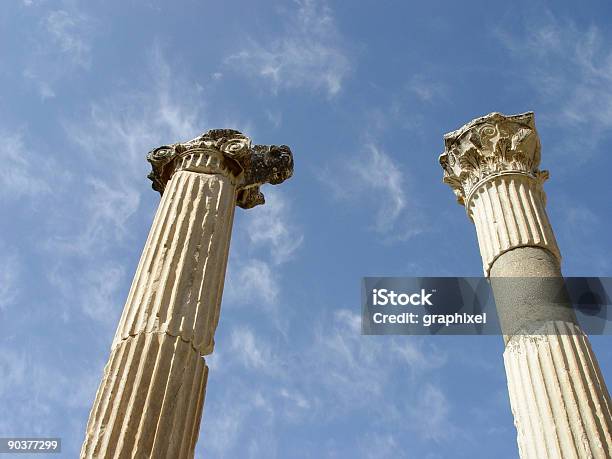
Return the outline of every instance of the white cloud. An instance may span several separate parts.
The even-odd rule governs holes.
[[[406,193],[407,185],[405,179],[407,175],[391,157],[375,144],[369,144],[359,156],[343,160],[348,165],[343,172],[334,172],[333,177],[328,170],[341,171],[344,169],[331,166],[318,177],[321,181],[331,188],[335,198],[361,206],[365,204],[374,208],[370,213],[369,226],[372,230],[384,236],[388,240],[405,240],[423,231],[423,226],[415,216],[421,215],[414,205],[410,202]]]
[[[82,256],[90,256],[97,252],[101,252],[110,245],[128,239],[130,232],[128,222],[137,210],[140,202],[140,192],[136,187],[128,185],[118,177],[114,180],[110,178],[97,178],[89,177],[84,180],[87,187],[83,189],[83,207],[80,222],[81,227],[75,232],[69,226],[61,227],[67,234],[56,234],[50,237],[46,244],[49,249],[58,250],[67,255],[71,253]],[[61,208],[55,218],[61,220],[61,214],[67,210]]]
[[[228,409],[218,409],[210,402],[207,407],[208,412],[212,411],[209,416],[211,427],[214,427],[213,434],[207,436],[209,443],[208,448],[218,453],[218,457],[228,457],[223,453],[231,448],[237,440],[238,435],[242,425],[245,408],[233,405]]]
[[[74,267],[64,263],[59,263],[50,269],[47,277],[52,286],[56,288],[58,293],[66,299],[58,305],[58,313],[64,321],[72,320],[75,309],[102,325],[110,329],[115,326],[121,307],[122,302],[125,298],[125,292],[120,291],[126,276],[124,267],[115,262],[99,257],[96,263],[82,265],[78,264]]]
[[[266,117],[272,126],[276,129],[280,127],[282,123],[283,115],[282,117],[282,112],[275,110],[265,110]]]
[[[0,418],[0,431],[19,436],[48,436],[50,432],[63,432],[63,450],[70,455],[75,454],[82,437],[83,427],[80,415],[66,417],[56,415],[69,407],[72,413],[84,413],[90,406],[100,374],[90,368],[66,368],[64,358],[59,358],[52,352],[42,352],[34,346],[23,347],[24,343],[22,339],[17,345],[0,347],[0,372],[3,376],[0,381],[0,398],[4,411],[11,414]]]
[[[293,391],[287,388],[282,388],[280,391],[280,396],[294,403],[297,408],[304,409],[310,409],[310,402],[298,391]]]
[[[254,304],[259,304],[262,309],[272,310],[278,299],[280,293],[280,289],[277,274],[271,267],[269,263],[258,259],[248,258],[242,260],[237,257],[232,257],[228,269],[226,284],[224,292],[224,297],[226,301],[231,303]]]
[[[341,46],[343,40],[336,26],[332,11],[323,1],[313,0],[296,1],[297,7],[290,17],[283,21],[282,35],[265,40],[251,38],[245,48],[225,59],[228,67],[269,82],[273,90],[303,88],[326,91],[329,96],[334,96],[341,90],[343,82],[350,70],[350,61]]]
[[[206,420],[203,424],[203,431],[200,438],[207,438],[206,442],[198,441],[196,455],[205,450],[203,457],[236,457],[235,451],[240,451],[240,457],[276,457],[276,436],[270,434],[275,422],[275,413],[266,395],[246,382],[238,380],[231,386],[238,391],[206,401]],[[243,439],[247,431],[251,439],[248,443]]]
[[[68,56],[74,64],[85,68],[89,68],[91,63],[91,47],[86,37],[86,32],[89,26],[89,21],[87,17],[80,13],[60,10],[50,12],[44,20],[46,29],[55,45],[60,52]]]
[[[89,118],[83,122],[74,120],[66,124],[68,135],[90,156],[109,166],[127,167],[132,174],[139,174],[149,166],[144,159],[147,151],[162,144],[191,139],[202,132],[207,124],[204,114],[206,105],[202,87],[196,83],[182,78],[174,72],[159,46],[154,46],[150,54],[149,73],[155,77],[144,83],[143,89],[128,93],[119,93],[91,104]]]
[[[596,25],[585,28],[578,27],[573,21],[560,19],[548,11],[525,21],[522,28],[514,34],[504,29],[495,29],[495,34],[504,46],[510,51],[520,67],[520,77],[526,78],[528,82],[543,101],[546,108],[540,112],[540,119],[563,128],[567,134],[563,139],[563,149],[572,153],[579,151],[580,155],[575,157],[579,161],[589,157],[588,151],[598,144],[604,135],[610,135],[612,131],[612,47]]]
[[[12,396],[11,391],[27,383],[26,376],[28,364],[24,354],[13,351],[3,350],[0,354],[0,369],[3,376],[0,380],[0,398],[6,399]]]
[[[257,307],[259,311],[270,314],[272,319],[280,329],[284,328],[286,320],[278,310],[283,274],[282,265],[290,261],[303,242],[304,236],[301,227],[294,222],[290,200],[282,191],[267,186],[263,191],[266,198],[266,203],[248,211],[237,219],[233,238],[224,291],[224,304],[249,305]]]
[[[248,368],[256,369],[260,371],[265,369],[271,362],[271,354],[264,341],[257,340],[253,330],[248,327],[238,327],[232,330],[230,348],[229,350],[235,352],[240,358],[243,364]]]
[[[54,98],[56,94],[51,84],[54,83],[53,78],[51,78],[47,75],[46,77],[41,77],[39,73],[33,68],[26,68],[23,72],[23,77],[26,79],[31,81],[36,87],[39,93],[40,97],[44,100]]]
[[[369,145],[369,155],[365,161],[356,161],[351,163],[349,168],[355,175],[356,181],[361,182],[370,189],[382,193],[385,198],[382,206],[378,209],[375,227],[378,232],[385,232],[390,230],[406,206],[406,197],[404,193],[403,175],[397,164],[392,161],[390,157],[374,145]]]
[[[104,265],[93,267],[82,273],[78,282],[81,295],[81,308],[88,315],[95,320],[102,322],[106,322],[113,327],[117,319],[117,313],[120,309],[120,303],[118,303],[119,289],[124,278],[124,267],[111,263],[105,263]]]
[[[395,390],[408,380],[417,387],[426,377],[427,373],[446,364],[446,356],[438,348],[417,337],[364,337],[360,332],[360,317],[358,313],[340,308],[333,314],[333,320],[317,329],[311,353],[318,358],[309,361],[304,371],[314,379],[308,383],[318,386],[317,394],[329,404],[333,404],[335,410],[331,417],[341,417],[354,410],[369,409],[380,410],[379,417],[389,422],[405,415],[396,407],[384,402],[388,393]],[[413,395],[415,399],[421,395],[416,391]],[[441,417],[445,418],[448,413],[442,413]],[[406,359],[407,354],[411,355],[411,359]],[[407,403],[415,403],[410,399]]]
[[[290,260],[303,241],[303,235],[300,231],[291,221],[290,202],[281,191],[267,187],[264,192],[266,199],[266,204],[250,211],[246,224],[249,240],[255,246],[267,245],[270,249],[272,261],[276,264],[281,264]]]
[[[406,455],[405,449],[400,447],[395,437],[388,433],[384,434],[374,433],[367,433],[360,443],[361,445],[360,449],[363,453],[363,457],[370,459],[398,458],[411,457]]]
[[[38,29],[33,30],[30,35],[33,42],[32,49],[22,73],[24,77],[35,85],[42,99],[48,99],[56,96],[56,86],[60,80],[73,77],[76,72],[90,69],[92,61],[92,50],[91,45],[94,28],[94,23],[89,17],[76,9],[59,9],[47,13],[41,18]],[[32,2],[25,4],[31,6]]]
[[[126,222],[138,207],[140,199],[139,191],[127,186],[117,186],[119,182],[109,181],[104,181],[97,178],[90,178],[86,181],[91,188],[91,194],[86,204],[89,216],[88,234],[87,235],[91,245],[94,239],[100,241],[102,231],[107,231],[109,226],[113,228],[114,237],[118,239],[122,239],[128,231],[126,227]]]
[[[155,46],[150,56],[151,80],[145,80],[140,89],[130,93],[109,94],[104,101],[93,101],[87,116],[64,120],[66,135],[80,154],[71,159],[71,168],[84,170],[80,181],[73,180],[57,193],[59,203],[75,203],[73,190],[78,189],[79,198],[74,205],[63,205],[50,208],[47,216],[50,220],[45,247],[53,253],[56,263],[49,270],[49,280],[68,300],[64,304],[78,304],[85,315],[106,325],[113,320],[124,298],[119,292],[125,274],[117,258],[116,248],[123,247],[123,252],[128,243],[134,241],[134,217],[139,213],[143,194],[154,195],[145,176],[151,169],[145,158],[147,151],[162,144],[194,138],[206,125],[202,112],[201,89],[197,84],[172,73],[169,64],[159,49]],[[71,310],[65,310],[64,319],[70,318]],[[138,252],[143,241],[132,251]]]
[[[406,364],[413,368],[421,370],[419,371],[431,370],[443,366],[446,361],[446,355],[439,353],[423,353],[422,349],[414,345],[411,341],[395,340],[389,347],[390,352],[394,352],[399,360],[404,360]]]
[[[449,421],[449,408],[451,404],[444,393],[437,387],[429,383],[419,388],[419,395],[416,403],[412,405],[409,415],[416,429],[424,439],[428,440],[441,441],[450,437],[457,431]]]
[[[445,85],[434,79],[429,75],[417,74],[412,77],[408,83],[408,89],[419,98],[422,102],[432,102],[443,97],[446,93],[447,89]]]
[[[5,248],[2,248],[3,255],[0,259],[0,312],[1,312],[14,303],[18,297],[20,290],[19,281],[21,269],[21,264],[16,254],[12,253]]]
[[[169,64],[158,47],[154,47],[151,54],[150,67],[155,78],[137,92],[111,95],[105,101],[92,102],[88,117],[64,121],[67,136],[84,155],[83,160],[90,163],[86,168],[96,175],[86,176],[85,181],[89,186],[81,201],[84,205],[79,234],[75,237],[73,233],[68,236],[56,236],[52,242],[53,246],[61,245],[66,249],[88,254],[94,247],[100,250],[106,243],[125,240],[129,234],[128,226],[131,217],[138,211],[142,193],[153,193],[148,186],[142,186],[150,167],[144,157],[149,150],[160,145],[195,137],[205,124],[202,113],[201,88],[196,84],[172,75]]]
[[[276,430],[287,423],[308,429],[312,424],[320,428],[351,416],[367,414],[376,420],[376,427],[381,433],[370,438],[377,448],[364,449],[363,457],[371,457],[378,450],[384,458],[386,453],[397,452],[395,436],[418,433],[420,437],[438,441],[451,437],[458,431],[448,426],[453,405],[438,385],[429,382],[431,373],[445,365],[447,356],[435,346],[417,337],[365,337],[360,334],[360,314],[346,309],[340,309],[321,318],[302,342],[290,338],[258,333],[251,326],[237,325],[218,346],[220,350],[227,350],[215,365],[215,374],[222,374],[223,385],[211,383],[208,390],[215,391],[215,397],[208,399],[204,416],[202,437],[209,438],[220,430],[220,437],[199,447],[217,457],[232,457],[239,453],[243,455],[247,448],[242,438],[276,437]],[[399,391],[403,394],[395,403],[389,403],[388,395]],[[252,434],[253,425],[257,427],[257,435]],[[277,457],[272,452],[265,457]],[[415,390],[404,391],[405,386]],[[291,347],[285,344],[291,339]]]
[[[316,393],[325,404],[334,406],[334,413],[318,413],[325,418],[340,418],[365,409],[380,420],[379,426],[385,426],[385,432],[401,432],[405,429],[436,441],[450,438],[457,432],[449,428],[452,405],[438,385],[431,382],[430,372],[444,366],[447,360],[446,355],[437,347],[418,337],[397,336],[381,337],[365,337],[359,333],[359,313],[340,309],[334,315],[334,320],[327,326],[322,326],[317,332],[311,353],[318,358],[310,362],[303,372],[313,377],[308,383],[316,387]],[[388,403],[389,393],[403,393],[402,397],[395,403]],[[406,384],[416,389],[409,394],[401,391]],[[397,423],[401,423],[404,427],[398,429]]]
[[[44,176],[50,170],[56,170],[51,161],[43,158],[25,145],[23,139],[23,134],[19,132],[9,132],[1,131],[2,143],[0,150],[0,160],[3,165],[0,169],[0,185],[3,191],[0,199],[7,200],[17,199],[24,196],[34,196],[51,192],[51,186],[45,181]]]

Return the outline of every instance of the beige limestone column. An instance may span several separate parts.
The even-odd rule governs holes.
[[[218,322],[235,205],[248,208],[265,202],[258,186],[265,183],[280,183],[291,176],[293,169],[292,154],[287,146],[254,146],[247,137],[234,130],[212,130],[191,141],[158,148],[147,155],[154,171],[149,176],[162,197],[140,260],[111,348],[110,356],[90,414],[81,458],[193,458],[201,419],[208,369],[203,357],[213,352],[215,331]]]
[[[444,182],[451,186],[460,204],[465,206],[469,217],[475,224],[485,274],[491,281],[505,340],[504,361],[520,456],[524,458],[612,458],[612,417],[610,396],[588,339],[577,323],[569,300],[553,298],[562,284],[561,257],[545,208],[546,200],[542,185],[549,173],[540,170],[540,143],[532,113],[509,116],[493,113],[472,121],[458,130],[445,135],[445,150],[439,159],[444,171]]]

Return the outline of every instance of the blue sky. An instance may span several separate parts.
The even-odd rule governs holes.
[[[295,177],[278,187],[266,188],[267,206],[236,213],[227,282],[196,457],[227,458],[515,458],[518,453],[503,373],[501,337],[360,336],[360,279],[364,276],[479,276],[482,272],[474,228],[446,185],[436,159],[443,148],[443,134],[493,110],[511,114],[533,109],[543,146],[543,167],[552,171],[546,186],[549,214],[558,239],[565,275],[611,276],[612,220],[608,158],[612,139],[612,5],[608,2],[445,2],[224,1],[214,2],[7,0],[0,15],[0,235],[0,434],[63,437],[64,457],[76,457],[82,441],[87,417],[138,259],[159,200],[147,179],[146,152],[157,146],[191,138],[211,128],[238,128],[258,143],[290,144],[295,156]],[[592,341],[605,375],[612,381],[610,337],[594,337]]]

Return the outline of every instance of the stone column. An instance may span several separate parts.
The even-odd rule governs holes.
[[[504,356],[511,406],[516,426],[519,451],[522,458],[612,458],[612,417],[610,396],[588,339],[578,325],[569,300],[558,295],[563,285],[560,253],[545,210],[546,198],[542,187],[549,173],[540,170],[540,143],[532,113],[509,116],[493,113],[474,120],[458,130],[445,135],[445,150],[439,159],[444,171],[444,182],[451,186],[460,204],[465,205],[468,216],[475,224],[485,275],[490,278],[504,336],[505,345]]]
[[[149,176],[153,182],[153,188],[163,195],[140,260],[111,349],[110,356],[90,414],[81,458],[193,458],[201,418],[208,370],[204,357],[213,351],[215,330],[218,322],[235,205],[248,209],[265,201],[258,187],[265,183],[279,184],[293,174],[292,152],[285,146],[253,146],[248,138],[235,130],[212,130],[191,141],[158,148],[147,155],[154,171]]]

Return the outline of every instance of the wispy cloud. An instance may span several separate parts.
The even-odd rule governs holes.
[[[51,160],[44,158],[25,145],[23,132],[10,132],[0,131],[3,140],[0,149],[0,160],[4,166],[0,170],[0,185],[3,191],[0,200],[11,200],[26,196],[45,194],[51,191],[51,187],[44,177],[45,171],[56,169]]]
[[[226,59],[226,67],[239,71],[243,74],[269,82],[273,90],[301,88],[324,91],[331,97],[340,92],[344,81],[351,69],[350,61],[341,44],[343,40],[336,26],[332,10],[323,0],[303,0],[295,2],[296,8],[282,21],[283,25],[279,36],[271,36],[267,40],[251,37],[244,48]]]
[[[102,161],[128,166],[130,171],[135,172],[134,163],[147,167],[143,157],[149,149],[160,144],[192,139],[206,126],[204,89],[197,83],[184,78],[172,71],[171,66],[159,45],[154,45],[150,51],[148,64],[150,73],[153,77],[142,82],[142,89],[129,92],[119,92],[99,101],[91,102],[89,117],[84,120],[66,122],[67,134],[93,158],[98,158]]]
[[[246,220],[245,225],[248,229],[248,236],[251,243],[255,246],[268,246],[270,250],[272,261],[276,264],[284,263],[291,259],[303,242],[304,237],[297,226],[291,221],[292,217],[291,213],[290,202],[286,196],[279,191],[268,187],[265,192],[266,204],[252,210]]]
[[[0,417],[0,431],[19,436],[43,436],[55,431],[62,436],[64,452],[74,455],[82,439],[82,431],[81,416],[67,417],[57,415],[67,409],[72,413],[84,413],[89,407],[100,375],[88,365],[71,367],[51,349],[37,350],[35,346],[24,348],[21,340],[9,347],[5,341],[0,348],[0,372],[3,376],[0,382],[0,398],[5,412],[11,415]],[[28,341],[36,341],[29,338]]]
[[[115,249],[133,241],[134,218],[141,210],[142,193],[153,194],[146,177],[150,167],[145,160],[146,151],[160,145],[194,137],[206,126],[200,86],[196,83],[172,74],[169,63],[159,47],[154,46],[149,57],[153,78],[144,81],[140,89],[130,92],[111,94],[104,100],[93,101],[86,116],[64,119],[64,125],[67,137],[81,154],[72,159],[74,168],[81,168],[83,174],[80,181],[78,206],[59,206],[50,210],[50,219],[57,223],[49,231],[45,247],[54,253],[57,259],[56,266],[50,268],[49,280],[61,294],[70,299],[66,304],[77,306],[91,319],[107,324],[114,316],[111,312],[119,310],[123,296],[118,293],[125,276],[117,261]],[[63,192],[71,193],[75,185],[70,183]],[[62,285],[72,278],[72,285]],[[70,198],[59,202],[74,202]],[[85,300],[90,293],[91,300]]]
[[[289,346],[265,333],[257,333],[253,327],[241,325],[235,327],[224,342],[219,343],[220,349],[228,349],[215,364],[215,372],[224,374],[223,386],[215,385],[216,397],[208,400],[202,436],[210,436],[220,428],[222,437],[201,445],[202,450],[218,457],[232,457],[249,449],[240,439],[243,432],[256,426],[258,433],[255,437],[275,438],[277,429],[286,423],[308,429],[315,424],[319,429],[351,416],[366,413],[376,418],[377,429],[384,433],[372,437],[382,455],[374,456],[376,449],[364,449],[363,457],[388,457],[384,453],[397,452],[395,437],[416,433],[437,442],[453,436],[457,430],[448,428],[453,405],[439,386],[429,382],[431,373],[446,365],[446,354],[424,340],[389,337],[385,340],[365,339],[360,333],[360,318],[358,314],[345,308],[320,316],[302,343],[294,342]],[[388,402],[388,394],[407,384],[421,389],[405,393],[402,407]],[[353,451],[348,445],[341,445],[338,452]],[[417,420],[421,415],[428,417],[427,421]],[[410,415],[414,406],[419,414]],[[265,457],[277,457],[273,452]],[[450,435],[443,438],[444,431]]]
[[[125,299],[125,293],[119,289],[125,285],[125,271],[124,267],[115,262],[101,258],[97,264],[85,265],[78,264],[76,268],[68,264],[59,263],[48,272],[48,280],[62,296],[70,300],[59,304],[58,309],[58,315],[66,322],[72,320],[73,308],[75,308],[87,317],[106,327],[109,331],[115,326],[121,302]]]
[[[248,258],[242,260],[237,256],[231,258],[226,283],[224,297],[225,301],[229,303],[242,304],[258,304],[260,309],[272,311],[277,302],[280,291],[278,276],[269,263],[260,259]]]
[[[20,275],[22,267],[19,259],[17,255],[1,245],[3,256],[0,260],[0,312],[1,312],[11,305],[14,304],[18,297],[20,290]]]
[[[283,119],[282,112],[278,110],[273,110],[267,109],[269,110],[265,110],[265,113],[266,117],[272,126],[276,129],[280,127],[282,123]]]
[[[360,449],[363,453],[363,457],[370,459],[397,458],[403,458],[410,457],[406,451],[398,445],[398,442],[394,435],[387,433],[383,434],[375,433],[367,433],[360,443],[361,445]]]
[[[457,432],[457,428],[450,423],[449,418],[449,407],[452,405],[440,388],[430,383],[426,383],[420,388],[418,400],[412,407],[409,416],[415,428],[424,439],[438,441],[442,441],[452,436]]]
[[[276,451],[277,439],[275,435],[270,435],[276,421],[275,413],[267,396],[267,391],[262,392],[243,382],[237,380],[232,386],[239,390],[231,394],[225,394],[213,401],[207,401],[206,409],[210,416],[210,420],[205,432],[201,433],[209,440],[205,442],[199,442],[196,454],[200,454],[203,449],[207,452],[201,457],[212,456],[222,458],[236,457],[236,451],[242,457],[277,457]],[[242,440],[246,431],[252,434],[249,442]],[[212,434],[207,434],[208,429]]]
[[[392,228],[403,210],[406,208],[406,199],[403,180],[403,176],[397,164],[392,161],[391,158],[380,149],[374,145],[370,145],[368,154],[364,162],[355,161],[349,167],[355,175],[358,182],[360,182],[370,189],[383,194],[386,198],[378,211],[375,226],[376,230],[380,232],[385,232]]]
[[[313,374],[326,373],[318,383],[327,394],[326,400],[333,400],[340,416],[340,411],[354,409],[365,403],[364,394],[376,398],[384,398],[385,387],[397,383],[396,369],[401,368],[410,372],[410,378],[419,379],[427,372],[444,365],[446,360],[444,354],[434,347],[429,348],[424,341],[416,339],[402,340],[395,337],[385,341],[364,338],[361,334],[359,313],[344,309],[339,309],[334,314],[328,326],[322,325],[316,331],[312,354],[319,356],[309,363],[314,367],[309,369]],[[403,352],[396,351],[403,348]]]
[[[612,47],[599,28],[593,25],[584,29],[569,19],[561,19],[548,10],[524,21],[522,27],[515,32],[502,28],[495,29],[495,34],[500,41],[512,54],[521,69],[519,77],[526,78],[533,89],[541,98],[546,109],[541,115],[541,119],[564,128],[568,134],[563,140],[564,149],[574,152],[580,150],[579,160],[589,156],[585,152],[598,144],[603,136],[612,134]]]
[[[443,98],[448,93],[448,89],[446,85],[431,75],[423,74],[415,74],[410,79],[407,85],[408,90],[423,102],[429,103]]]
[[[410,209],[413,218],[417,211],[408,199],[406,179],[408,175],[392,157],[375,144],[370,142],[358,157],[345,162],[349,165],[340,173],[334,172],[333,178],[325,170],[318,178],[330,188],[337,199],[361,205],[365,203],[373,208],[374,223],[369,227],[374,231],[384,236],[389,240],[405,240],[421,232],[423,229],[414,218],[407,219],[407,213]],[[328,164],[328,170],[343,170]]]
[[[128,227],[131,218],[138,209],[140,201],[140,191],[135,186],[131,186],[119,177],[115,180],[104,178],[97,178],[89,177],[84,180],[84,199],[80,227],[75,228],[63,227],[64,232],[54,233],[46,242],[47,247],[67,255],[71,254],[83,256],[87,256],[107,248],[109,244],[120,243],[129,238],[130,231]],[[65,209],[58,209],[54,218],[60,219]]]
[[[75,8],[54,10],[46,13],[40,20],[38,29],[31,35],[33,50],[23,71],[24,77],[34,83],[43,99],[55,97],[57,82],[63,78],[71,76],[78,70],[87,70],[91,67],[92,59],[92,37],[95,23],[85,14]],[[32,6],[31,2],[25,6]]]
[[[87,196],[80,201],[84,203],[84,223],[76,238],[72,232],[68,237],[57,236],[52,242],[81,253],[89,253],[94,246],[104,247],[104,243],[122,241],[129,235],[126,225],[138,209],[142,192],[153,193],[143,183],[150,167],[145,160],[146,152],[159,145],[195,137],[204,126],[202,89],[195,83],[171,75],[170,66],[159,47],[155,46],[151,52],[149,65],[156,71],[151,73],[156,77],[137,92],[113,94],[103,101],[95,101],[91,103],[88,116],[82,119],[69,119],[64,122],[67,136],[81,151],[88,170],[95,171],[96,175],[86,176],[85,181],[88,185]]]
[[[263,205],[249,210],[236,221],[235,235],[232,242],[231,255],[228,267],[223,304],[247,305],[256,306],[258,310],[271,315],[274,322],[281,328],[279,320],[282,316],[278,310],[278,303],[282,295],[283,265],[291,261],[304,241],[303,228],[296,222],[291,206],[291,200],[282,190],[266,186],[264,192],[267,202]]]
[[[91,61],[91,47],[86,37],[86,32],[89,25],[89,20],[85,15],[75,12],[70,12],[63,10],[51,11],[44,20],[45,27],[57,48],[60,52],[68,56],[73,63],[84,68],[89,68]]]
[[[248,327],[243,326],[233,329],[231,335],[231,342],[229,350],[237,354],[246,368],[264,371],[272,366],[271,352],[265,341],[256,339],[255,333]]]

